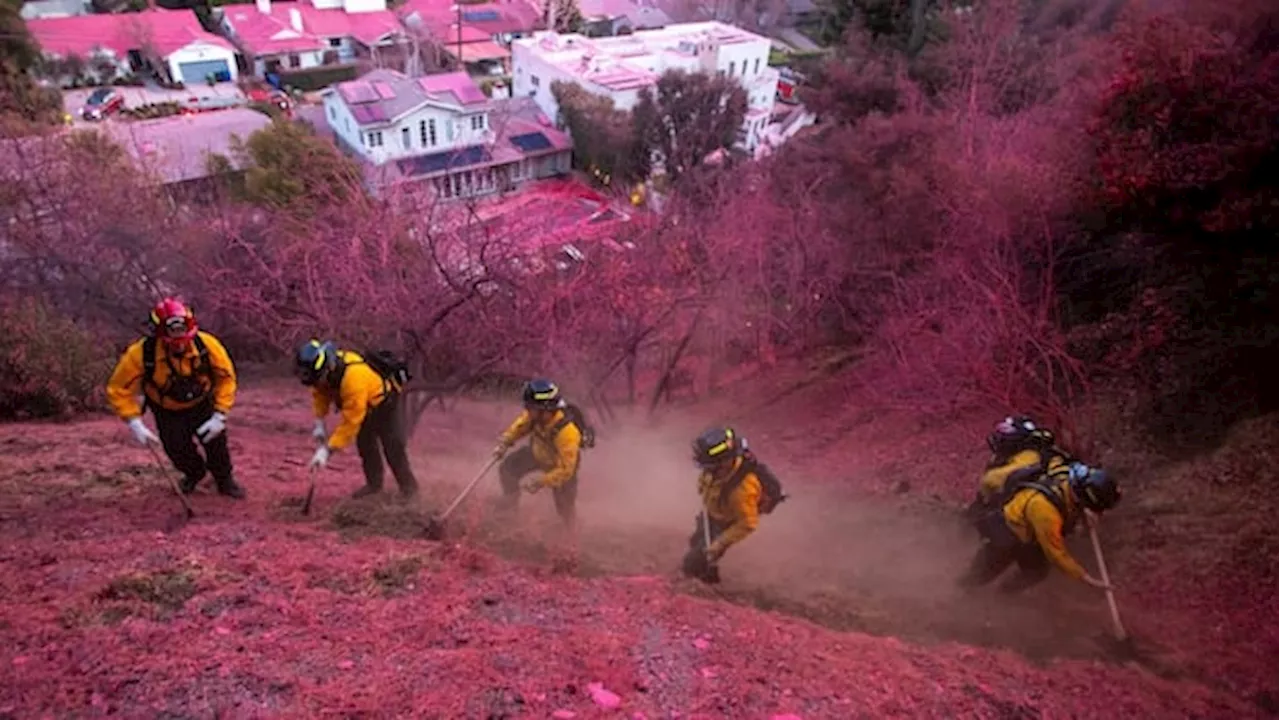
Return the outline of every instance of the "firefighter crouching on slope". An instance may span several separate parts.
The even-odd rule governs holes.
[[[742,541],[757,529],[760,515],[769,513],[786,498],[776,477],[748,450],[746,440],[731,428],[717,427],[703,432],[692,444],[694,462],[702,471],[698,479],[698,488],[704,509],[697,517],[694,531],[689,540],[689,550],[682,563],[683,574],[709,582],[719,582],[717,563],[729,547]]]
[[[966,516],[976,523],[989,511],[1000,498],[1010,475],[1023,469],[1037,467],[1050,472],[1074,462],[1074,458],[1056,445],[1053,432],[1036,424],[1032,418],[1025,416],[1008,416],[998,423],[986,440],[992,454],[981,476],[979,487],[974,500],[966,511]]]
[[[177,299],[167,297],[155,306],[149,318],[150,336],[137,340],[129,346],[119,360],[107,384],[106,397],[117,415],[126,421],[139,445],[160,443],[169,459],[184,476],[179,486],[184,494],[192,493],[208,471],[213,476],[218,493],[239,499],[245,497],[244,489],[235,482],[225,429],[228,414],[234,403],[237,387],[234,365],[224,345],[210,333],[199,331],[193,312]],[[141,415],[150,407],[159,437],[144,425]],[[204,458],[197,449],[193,437],[204,447]],[[143,405],[136,398],[141,390]]]
[[[1120,489],[1106,471],[1076,462],[1047,472],[1037,468],[1029,468],[1010,476],[1004,502],[984,515],[978,526],[984,541],[960,583],[964,587],[977,587],[993,581],[1015,562],[1021,571],[1001,585],[1002,592],[1018,592],[1047,578],[1051,562],[1069,576],[1101,589],[1108,589],[1105,583],[1089,574],[1067,550],[1064,540],[1084,515],[1087,523],[1095,520],[1086,513],[1103,513],[1116,505],[1121,497]]]
[[[342,450],[355,441],[361,461],[366,484],[351,496],[357,498],[379,493],[383,486],[384,474],[383,455],[390,466],[402,496],[409,499],[418,493],[418,485],[409,463],[407,452],[407,433],[400,407],[401,388],[378,372],[359,353],[338,349],[333,342],[312,340],[300,346],[295,357],[295,372],[302,384],[311,388],[315,421],[313,437],[320,444],[309,464],[309,469],[325,468],[332,453]],[[327,437],[324,418],[332,406],[341,414],[340,425]]]
[[[557,385],[546,379],[535,379],[527,383],[523,391],[523,411],[502,434],[493,454],[496,459],[504,458],[498,472],[504,494],[499,509],[512,510],[518,506],[520,489],[533,494],[544,488],[551,488],[557,513],[566,525],[572,527],[576,520],[576,501],[582,448],[593,445],[590,429],[585,427],[580,413],[563,399]],[[527,435],[531,442],[507,456],[509,448]],[[521,478],[540,472],[522,483]]]

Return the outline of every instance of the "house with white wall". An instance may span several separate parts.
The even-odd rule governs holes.
[[[572,146],[566,134],[556,129],[550,119],[528,100],[498,101],[488,99],[465,72],[443,73],[414,78],[392,70],[381,69],[323,91],[325,117],[339,144],[362,160],[375,189],[398,185],[424,184],[442,199],[469,197],[505,191],[527,181],[568,171]]]
[[[92,10],[91,2],[87,0],[29,0],[21,5],[20,15],[23,20],[31,20],[41,18],[71,17],[90,14]]]
[[[391,48],[407,42],[399,19],[386,7],[386,0],[320,0],[277,2],[270,0],[257,0],[253,5],[226,5],[221,8],[221,25],[225,33],[239,44],[255,75],[261,76],[269,72],[296,70],[353,62],[360,55],[375,56],[380,49]]]
[[[653,87],[661,75],[670,70],[712,73],[736,79],[746,91],[749,104],[736,145],[753,152],[771,121],[779,75],[768,63],[770,39],[717,21],[679,24],[617,37],[591,38],[578,34],[539,33],[512,43],[514,97],[532,97],[541,109],[551,117],[558,117],[559,109],[550,88],[555,81],[572,82],[593,93],[611,98],[618,109],[631,110],[637,103],[641,90]]]
[[[101,14],[31,19],[27,24],[28,30],[39,45],[46,59],[55,64],[74,56],[86,62],[88,73],[100,81],[108,82],[118,77],[153,70],[170,81],[188,84],[205,83],[211,78],[217,81],[234,81],[238,77],[234,48],[225,39],[204,30],[191,11],[154,8],[135,13]]]

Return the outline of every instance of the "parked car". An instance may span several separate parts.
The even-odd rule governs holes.
[[[93,91],[86,101],[81,113],[84,119],[94,121],[103,119],[109,115],[122,109],[124,102],[123,96],[112,88],[103,87]]]

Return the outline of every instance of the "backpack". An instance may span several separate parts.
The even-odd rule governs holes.
[[[565,427],[571,423],[579,429],[581,436],[580,447],[589,449],[594,447],[595,441],[595,429],[587,423],[585,414],[580,407],[572,403],[566,403],[564,409],[564,416],[552,429],[551,437],[555,437]]]
[[[1063,520],[1063,531],[1064,535],[1070,532],[1074,527],[1077,517],[1069,512],[1063,498],[1056,490],[1056,485],[1051,474],[1038,467],[1027,467],[1012,473],[1006,481],[1005,489],[993,512],[1003,517],[1003,509],[1019,491],[1030,489],[1036,492],[1049,501],[1059,513]]]
[[[762,495],[759,501],[759,511],[763,514],[771,514],[787,497],[777,476],[751,452],[747,450],[744,454],[742,464],[726,482],[721,493],[721,498],[727,498],[745,478],[748,474],[753,473],[757,476],[762,488]]]
[[[148,385],[155,387],[162,398],[166,397],[182,402],[189,402],[196,399],[195,397],[183,397],[172,393],[176,380],[184,380],[183,385],[190,391],[197,389],[190,384],[188,379],[178,374],[170,358],[166,354],[166,363],[169,369],[169,376],[164,387],[159,386],[154,379],[157,355],[157,339],[153,336],[144,338],[142,350],[144,372],[143,379],[144,387]],[[197,349],[199,360],[196,372],[205,376],[213,387],[213,369],[210,361],[208,349],[200,334],[193,336],[193,343]],[[209,394],[201,386],[200,394]]]
[[[365,363],[391,385],[394,390],[402,390],[412,378],[407,362],[390,350],[376,349],[366,349],[360,353]]]

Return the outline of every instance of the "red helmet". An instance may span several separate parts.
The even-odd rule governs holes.
[[[189,342],[197,333],[197,325],[193,312],[184,304],[175,298],[165,298],[156,305],[151,312],[149,320],[151,331],[159,338],[170,344],[179,344]]]

